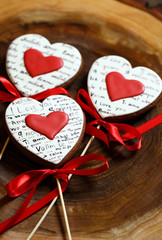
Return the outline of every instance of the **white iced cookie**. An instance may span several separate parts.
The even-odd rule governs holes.
[[[81,69],[82,65],[82,58],[80,52],[74,47],[68,44],[62,43],[55,43],[51,44],[46,38],[40,35],[36,34],[26,34],[28,35],[23,35],[15,39],[10,45],[7,52],[6,63],[6,68],[10,79],[15,86],[20,92],[24,96],[31,96],[41,92],[58,86],[65,87],[76,77]]]
[[[79,147],[83,137],[84,133],[85,119],[82,111],[80,107],[77,102],[70,98],[66,96],[62,95],[55,95],[47,98],[41,103],[31,98],[25,97],[20,98],[10,103],[6,110],[5,117],[6,124],[8,132],[12,139],[19,148],[28,156],[33,160],[35,160],[42,164],[47,166],[50,165],[54,166],[60,165],[67,161],[75,152]]]
[[[89,95],[97,111],[101,117],[110,120],[114,120],[119,121],[137,116],[139,114],[144,112],[148,109],[153,106],[160,97],[162,86],[161,79],[155,72],[148,68],[144,67],[138,67],[132,68],[131,64],[125,59],[123,57],[110,55],[111,56],[105,56],[98,59],[94,62],[89,72],[88,79],[88,89]]]

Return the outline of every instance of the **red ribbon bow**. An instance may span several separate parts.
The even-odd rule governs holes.
[[[10,93],[5,92],[0,90],[0,102],[11,102],[17,99],[22,97],[15,87],[12,85],[10,81],[9,81],[5,78],[0,76],[0,81],[8,91]],[[48,96],[60,94],[65,94],[69,96],[70,96],[69,92],[63,88],[59,87],[58,88],[54,88],[46,90],[40,93],[34,95],[30,97],[36,100],[41,100],[47,98]]]
[[[28,206],[36,190],[38,184],[42,182],[46,178],[50,175],[52,175],[56,178],[63,180],[61,184],[62,192],[64,192],[68,185],[68,174],[80,175],[84,176],[95,175],[107,170],[109,167],[107,160],[103,157],[99,155],[95,154],[89,154],[91,155],[86,155],[73,159],[68,162],[60,169],[50,169],[34,170],[23,173],[18,176],[12,180],[7,184],[5,188],[7,192],[10,197],[16,197],[21,195],[28,191],[30,191],[28,195],[19,209],[15,215],[0,224],[0,233],[2,233],[11,227],[33,214],[52,200],[58,195],[58,188],[56,188],[40,200],[29,207]],[[87,162],[93,161],[94,160],[98,160],[105,163],[98,167],[90,169],[78,170],[76,168]]]
[[[141,134],[147,131],[161,123],[162,123],[162,114],[159,115],[153,119],[136,128],[127,124],[119,123],[110,123],[105,121],[100,117],[95,108],[88,94],[84,89],[80,89],[77,95],[77,101],[82,108],[83,109],[96,119],[96,120],[86,124],[86,133],[94,136],[105,142],[109,148],[109,144],[107,136],[103,131],[95,127],[95,125],[100,125],[104,127],[108,132],[110,140],[119,142],[123,145],[128,149],[134,151],[139,150],[141,147],[141,138],[142,138]],[[126,145],[124,142],[135,138],[139,139],[138,140],[138,142],[134,144],[130,145]],[[86,103],[83,102],[80,97],[84,98],[85,101],[86,99]],[[120,131],[125,132],[124,136],[120,134]]]

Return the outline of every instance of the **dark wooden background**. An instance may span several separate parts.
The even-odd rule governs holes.
[[[0,5],[0,75],[7,77],[5,66],[6,51],[11,41],[22,34],[33,33],[39,33],[49,39],[51,43],[59,41],[75,45],[80,51],[84,60],[83,69],[77,80],[67,89],[75,100],[77,92],[80,88],[86,88],[87,75],[91,65],[97,58],[104,55],[115,54],[127,58],[135,67],[140,65],[152,68],[162,77],[162,23],[154,17],[143,11],[113,0],[103,0],[79,1],[71,0],[65,1],[51,0],[47,1],[43,0],[37,1],[28,0],[22,1],[1,0]],[[95,138],[87,153],[96,153],[106,157],[111,168],[106,172],[97,176],[87,177],[73,176],[64,195],[71,231],[73,239],[140,239],[162,239],[162,212],[161,208],[162,190],[162,144],[161,137],[162,129],[160,125],[142,135],[142,148],[137,152],[130,152],[119,144],[111,142],[109,151],[103,143]],[[25,198],[26,194],[15,199],[10,199],[6,194],[4,187],[12,178],[25,171],[42,167],[21,154],[15,146],[10,142],[0,163],[0,221],[3,221],[15,213]],[[33,238],[41,240],[46,239],[67,239],[60,199],[56,204],[36,233]],[[1,240],[26,239],[46,209],[46,207],[0,236]],[[126,123],[137,126],[162,113],[162,101],[159,101],[156,106],[144,114]],[[50,178],[40,184],[32,202],[33,203],[45,195],[56,186],[55,179]],[[0,148],[1,150],[7,137],[2,120],[7,104],[0,104]],[[89,135],[85,135],[83,142],[75,156],[79,156],[89,139]],[[92,119],[87,115],[87,121]]]

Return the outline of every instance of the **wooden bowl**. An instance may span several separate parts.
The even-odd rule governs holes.
[[[46,37],[53,43],[59,41],[69,43],[75,46],[81,51],[84,61],[83,70],[78,78],[68,89],[74,99],[78,90],[82,87],[86,88],[87,75],[91,65],[97,58],[104,55],[115,54],[122,56],[129,60],[133,66],[148,66],[162,76],[162,24],[159,20],[145,12],[117,1],[108,0],[70,0],[66,1],[60,0],[41,0],[37,1],[29,0],[1,0],[0,5],[0,75],[7,77],[5,66],[6,51],[11,41],[22,34],[33,33],[39,33]],[[130,239],[150,239],[159,240],[162,235],[162,230],[161,192],[162,187],[161,180],[161,173],[162,169],[161,158],[162,143],[161,138],[162,129],[160,125],[142,135],[142,148],[137,152],[130,152],[117,143],[111,142],[109,151],[101,141],[95,139],[89,149],[88,153],[95,153],[103,155],[109,162],[110,170],[97,176],[87,177],[73,176],[64,195],[72,236],[76,240],[87,239]],[[6,196],[4,188],[5,184],[22,172],[33,169],[37,169],[41,167],[21,154],[10,141],[1,161],[0,174],[0,218],[1,222],[15,213],[21,204],[26,195],[13,200]],[[32,239],[67,239],[61,206],[59,199],[56,204]],[[8,239],[26,239],[29,234],[44,212],[45,208],[9,230],[1,236],[1,240]],[[143,115],[127,123],[138,126],[162,112],[162,100],[157,105]],[[31,203],[33,203],[42,197],[55,187],[55,180],[51,178],[40,185]],[[0,129],[1,134],[0,147],[1,149],[7,137],[1,120]],[[90,137],[86,135],[80,149],[75,156],[79,156]],[[7,104],[1,104],[0,113],[2,118]]]

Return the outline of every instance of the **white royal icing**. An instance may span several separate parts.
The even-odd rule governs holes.
[[[97,111],[102,118],[111,117],[122,116],[134,113],[140,110],[145,108],[157,99],[161,93],[162,86],[161,79],[155,72],[148,68],[144,67],[138,67],[132,68],[131,64],[124,58],[119,56],[109,55],[111,56],[105,56],[98,59],[93,63],[88,76],[88,91],[92,101]],[[114,101],[111,101],[108,94],[106,83],[106,78],[107,74],[114,71],[120,73],[127,79],[132,79],[140,81],[145,87],[144,92],[140,95],[132,97],[122,99]]]
[[[8,74],[10,78],[13,83],[23,96],[31,96],[46,90],[59,86],[63,84],[74,77],[80,69],[82,62],[82,58],[80,52],[74,47],[68,44],[62,43],[57,43],[51,44],[47,39],[40,35],[36,34],[26,34],[28,35],[23,35],[15,39],[10,45],[7,52],[6,63],[6,67]],[[56,71],[40,75],[33,78],[28,73],[24,64],[24,52],[31,48],[35,49],[41,52],[45,56],[55,56],[63,59],[64,64],[63,67]]]
[[[10,104],[7,108],[5,115],[6,124],[11,134],[20,145],[41,158],[47,161],[52,163],[57,164],[70,152],[80,138],[83,131],[84,123],[84,118],[83,113],[80,107],[77,102],[70,98],[66,96],[60,95],[55,95],[47,98],[41,103],[31,98],[26,97],[20,98],[10,103]],[[66,126],[55,136],[53,140],[48,139],[46,136],[42,135],[28,127],[25,123],[25,117],[30,114],[35,114],[47,116],[50,112],[59,111],[67,113],[69,117],[69,120]]]

